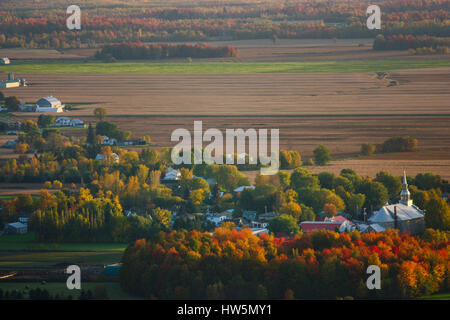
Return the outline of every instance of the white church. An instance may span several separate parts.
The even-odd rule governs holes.
[[[368,220],[371,225],[378,225],[385,229],[392,228],[400,229],[400,232],[404,232],[408,231],[412,234],[418,234],[423,233],[425,229],[424,212],[412,203],[414,202],[410,198],[406,176],[404,171],[402,190],[400,194],[400,199],[399,203],[385,206],[379,210],[374,212]]]

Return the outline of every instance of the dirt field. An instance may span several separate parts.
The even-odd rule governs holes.
[[[170,136],[173,130],[180,127],[193,131],[193,120],[202,120],[204,128],[280,128],[280,148],[295,149],[301,152],[303,158],[311,158],[313,149],[320,144],[327,144],[335,158],[345,160],[334,163],[331,170],[340,170],[340,165],[358,168],[359,173],[371,175],[388,166],[395,175],[402,171],[403,167],[435,172],[450,179],[450,145],[447,140],[450,135],[450,68],[392,71],[390,77],[398,81],[399,86],[387,87],[389,80],[379,80],[374,73],[331,73],[190,74],[20,74],[34,85],[30,87],[6,90],[8,95],[16,95],[28,102],[37,101],[40,97],[52,94],[67,104],[81,104],[63,115],[94,121],[92,112],[95,107],[102,106],[108,110],[108,120],[116,123],[123,129],[132,130],[134,136],[150,135],[156,148],[171,145]],[[370,49],[372,40],[364,39],[339,40],[335,43],[330,40],[281,40],[275,45],[269,40],[236,41],[230,43],[238,47],[240,54],[237,61],[327,61],[375,59],[416,59],[404,52],[375,52]],[[419,139],[420,152],[413,154],[401,154],[391,155],[392,159],[378,156],[367,159],[347,159],[357,154],[362,142],[380,143],[395,135],[413,135]],[[19,59],[58,59],[62,56],[83,59],[91,55],[93,50],[67,50],[64,54],[53,51],[30,51],[22,50]],[[67,134],[84,135],[85,131],[72,130]],[[11,151],[2,149],[0,157],[10,156]],[[37,118],[32,114],[17,114],[21,118]],[[433,60],[439,56],[420,57]],[[0,49],[0,55],[5,55],[5,51]]]
[[[37,101],[40,97],[52,94],[66,103],[75,103],[98,104],[78,107],[71,115],[76,116],[92,115],[92,109],[99,105],[106,107],[110,115],[247,115],[331,115],[344,114],[348,115],[367,114],[448,114],[450,103],[450,68],[408,70],[392,72],[391,77],[399,81],[399,86],[387,87],[387,80],[378,80],[374,73],[254,74],[220,74],[216,75],[166,74],[101,75],[97,74],[29,74],[20,75],[32,83],[31,87],[7,89],[7,95],[16,95],[28,102]]]
[[[443,179],[450,180],[450,159],[448,153],[433,154],[438,158],[434,160],[420,160],[414,159],[419,153],[406,153],[404,154],[393,154],[389,155],[393,159],[387,159],[378,155],[370,158],[362,158],[333,161],[328,166],[316,166],[306,167],[314,173],[318,174],[325,171],[334,173],[335,175],[339,175],[341,170],[346,168],[350,168],[354,170],[362,176],[366,176],[374,178],[379,171],[386,171],[397,176],[402,176],[405,169],[407,175],[413,177],[420,173],[432,172],[439,174]],[[243,173],[248,176],[250,181],[253,183],[259,171],[244,171]],[[292,170],[287,171],[292,172]]]
[[[421,56],[411,55],[406,51],[372,51],[373,39],[337,39],[336,42],[330,39],[280,39],[274,44],[271,39],[259,39],[257,40],[221,41],[211,41],[205,42],[215,46],[232,45],[238,49],[238,57],[232,58],[200,59],[193,59],[196,61],[236,61],[247,62],[256,61],[260,62],[287,61],[332,61],[363,60],[406,59],[411,60],[429,58],[445,58],[445,56]],[[30,60],[81,60],[92,59],[95,53],[99,49],[89,49],[70,49],[64,50],[42,49],[0,49],[0,56],[7,56],[19,61]]]
[[[412,135],[418,137],[421,151],[416,159],[411,160],[409,155],[398,155],[396,160],[411,161],[411,166],[415,166],[418,161],[437,161],[450,159],[450,145],[447,140],[450,135],[450,68],[409,70],[391,72],[391,78],[399,81],[399,86],[387,87],[387,80],[379,80],[373,73],[307,74],[152,75],[79,75],[57,74],[24,75],[34,84],[28,88],[8,89],[8,94],[16,94],[28,102],[36,101],[39,97],[51,94],[59,98],[65,103],[86,103],[63,115],[94,121],[92,110],[99,105],[107,108],[109,119],[124,129],[131,130],[135,136],[150,135],[157,147],[170,145],[170,135],[174,129],[182,127],[193,131],[193,120],[203,120],[204,130],[208,128],[280,128],[280,147],[299,150],[305,159],[311,157],[313,149],[320,144],[327,145],[335,157],[343,159],[357,154],[362,142],[380,143],[395,135]],[[450,168],[448,164],[432,168],[445,177],[450,175]],[[83,130],[72,130],[69,134],[77,135],[86,134]],[[371,162],[376,171],[384,165]],[[26,112],[19,117],[37,117]]]

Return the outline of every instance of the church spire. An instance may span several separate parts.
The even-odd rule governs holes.
[[[410,193],[408,189],[407,179],[406,176],[406,172],[404,171],[403,179],[402,190],[400,194],[400,203],[405,205],[407,206],[411,206],[413,203],[411,199],[410,198]]]

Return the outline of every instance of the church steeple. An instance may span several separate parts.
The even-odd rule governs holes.
[[[407,179],[406,178],[406,174],[404,170],[402,189],[402,190],[400,194],[400,203],[406,205],[406,206],[410,206],[414,203],[413,202],[410,198],[410,193],[408,189]]]

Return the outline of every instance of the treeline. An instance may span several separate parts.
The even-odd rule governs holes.
[[[27,10],[32,4],[23,4],[26,15],[19,11],[0,11],[0,47],[61,48],[98,47],[106,43],[116,43],[124,40],[150,42],[226,40],[236,40],[270,38],[293,38],[297,39],[326,38],[363,38],[372,37],[377,33],[366,28],[366,9],[372,2],[355,0],[347,1],[328,1],[264,4],[242,3],[217,6],[192,4],[182,8],[136,8],[127,3],[126,7],[119,5],[107,5],[100,10],[92,8],[83,8],[82,29],[76,32],[69,32],[66,27],[65,14],[62,9],[48,8],[46,17],[39,14],[39,10]],[[399,4],[395,1],[383,1],[383,35],[407,34],[446,37],[450,36],[449,15],[450,8],[447,0],[431,1],[407,0]]]
[[[394,137],[387,139],[382,144],[378,144],[364,143],[361,146],[361,154],[367,156],[371,155],[375,152],[382,153],[409,152],[414,152],[418,150],[418,141],[416,138],[409,136],[394,136]]]
[[[237,49],[233,46],[223,46],[217,47],[202,43],[204,44],[144,44],[140,42],[133,43],[124,43],[104,46],[101,50],[96,53],[95,57],[98,59],[103,59],[112,57],[116,59],[158,59],[181,58],[206,58],[229,57],[233,57],[237,56]]]
[[[436,49],[441,48],[450,47],[450,38],[442,38],[423,35],[424,36],[405,35],[399,34],[401,35],[394,35],[385,37],[382,35],[378,35],[375,40],[373,46],[373,50],[402,50],[426,48],[431,48]]]
[[[321,231],[300,235],[287,239],[264,235],[260,237],[253,236],[250,230],[235,231],[230,225],[215,229],[214,234],[182,231],[162,233],[150,240],[139,240],[125,251],[120,276],[121,287],[126,291],[149,299],[333,299],[347,297],[362,299],[387,299],[412,298],[449,290],[450,276],[447,253],[450,243],[446,240],[424,241],[406,234],[399,235],[396,231],[362,234],[355,232],[342,234],[326,231]],[[369,265],[377,265],[381,268],[382,290],[368,290],[366,284],[367,275],[366,270]]]

